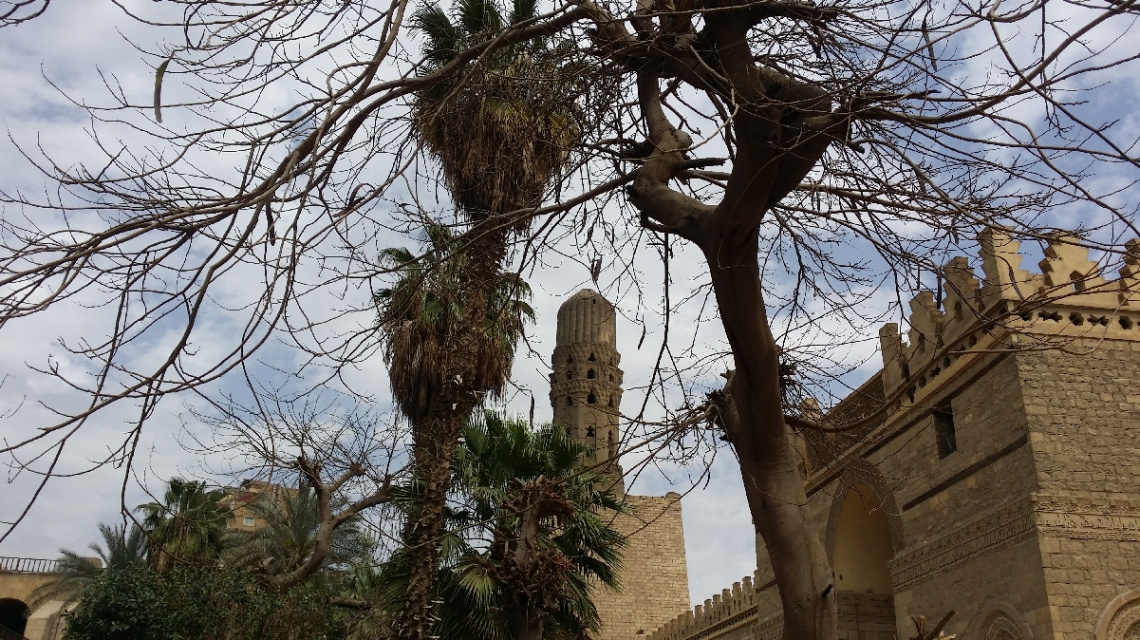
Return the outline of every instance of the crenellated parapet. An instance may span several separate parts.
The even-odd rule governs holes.
[[[884,390],[895,411],[914,399],[915,393],[972,350],[1015,347],[1046,343],[1050,338],[1069,339],[1087,336],[1140,341],[1140,240],[1129,240],[1119,277],[1108,279],[1075,234],[1059,233],[1048,239],[1039,274],[1023,269],[1019,242],[1002,229],[990,228],[978,236],[982,273],[978,278],[966,257],[954,257],[940,271],[945,294],[940,302],[931,291],[920,291],[911,301],[905,340],[897,324],[885,324],[880,330]]]
[[[703,604],[677,617],[648,636],[648,640],[684,640],[726,633],[732,628],[754,623],[762,596],[773,585],[769,584],[758,588],[752,577],[746,577],[740,582],[733,583],[732,589],[724,589],[722,593],[705,600]]]

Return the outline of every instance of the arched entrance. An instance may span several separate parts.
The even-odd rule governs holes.
[[[889,524],[882,502],[872,488],[861,481],[850,487],[843,499],[836,528],[832,557],[833,568],[836,576],[836,586],[838,590],[883,595],[892,595],[892,581],[887,563],[894,556]]]
[[[15,633],[19,637],[23,637],[31,611],[27,604],[20,600],[13,598],[0,598],[0,638],[7,639],[11,633]],[[4,632],[9,632],[8,636]]]
[[[893,640],[896,632],[893,585],[888,562],[893,558],[897,547],[901,546],[892,534],[891,518],[888,511],[893,505],[893,501],[882,499],[879,493],[866,481],[844,474],[845,488],[836,495],[829,530],[829,546],[835,579],[840,636],[864,638],[871,640]]]

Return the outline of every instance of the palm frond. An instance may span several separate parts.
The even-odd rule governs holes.
[[[537,17],[537,0],[513,0],[512,5],[512,9],[510,15],[510,22],[512,25]]]
[[[467,46],[466,39],[462,31],[454,25],[443,10],[437,5],[425,5],[414,13],[412,19],[412,27],[425,35],[425,41],[423,51],[430,65],[435,66],[441,66],[452,59]]]
[[[467,303],[472,287],[485,286],[472,281],[472,253],[482,248],[463,245],[456,233],[441,225],[429,225],[426,230],[429,242],[422,259],[416,260],[407,249],[388,249],[380,255],[387,265],[400,267],[395,281],[376,295],[379,327],[384,337],[384,355],[394,396],[401,411],[415,424],[427,413],[431,404],[446,388],[450,374],[449,359],[457,352],[467,353],[479,363],[474,379],[463,382],[470,388],[498,397],[505,389],[513,361],[515,347],[533,313],[527,301],[530,290],[518,276],[498,275],[492,282],[489,304],[479,325],[483,331],[463,331],[469,312]]]
[[[458,20],[463,29],[468,36],[474,36],[492,34],[499,31],[503,28],[501,12],[496,0],[459,0],[456,4],[456,12]]]

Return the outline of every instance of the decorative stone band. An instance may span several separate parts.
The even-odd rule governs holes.
[[[1129,541],[1140,541],[1140,501],[1087,494],[1062,496],[1037,494],[998,507],[942,535],[925,542],[912,544],[889,563],[896,593],[909,589],[944,570],[971,562],[983,554],[1011,547],[1036,535],[1074,539]]]
[[[781,640],[783,629],[783,619],[782,612],[762,621],[757,622],[753,636],[757,640]]]
[[[894,626],[896,619],[893,595],[871,594],[840,590],[836,594],[836,610],[841,629],[846,625],[869,624],[884,624]]]
[[[1090,496],[1086,494],[1071,496],[1038,496],[1034,505],[1036,524],[1043,535],[1083,540],[1140,541],[1140,500]]]
[[[948,568],[968,563],[981,554],[1010,547],[1031,537],[1035,529],[1029,501],[1025,500],[1001,506],[951,531],[927,542],[914,545],[914,550],[905,550],[889,563],[896,593],[909,589]]]

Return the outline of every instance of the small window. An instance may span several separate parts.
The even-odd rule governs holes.
[[[588,361],[591,362],[596,362],[596,358],[594,353],[590,353],[588,357]]]
[[[588,404],[595,404],[597,403],[597,399],[595,394],[591,391],[588,396],[587,399]]]
[[[589,369],[587,372],[587,379],[595,379],[596,377],[596,373],[594,369]]]
[[[933,415],[939,458],[944,458],[957,451],[954,417],[950,401],[946,401],[938,405],[935,409]]]
[[[614,401],[612,395],[608,400],[608,406],[610,407],[614,407]]]
[[[573,372],[571,371],[567,371],[566,374],[566,380],[573,380]]]
[[[255,522],[254,518],[249,516],[243,517],[243,525],[249,527],[254,526]]]
[[[566,399],[566,405],[568,406],[572,406],[573,404],[573,398],[569,396]]]
[[[596,437],[596,432],[595,428],[591,426],[592,427],[587,427],[586,434],[588,438],[592,438]]]

